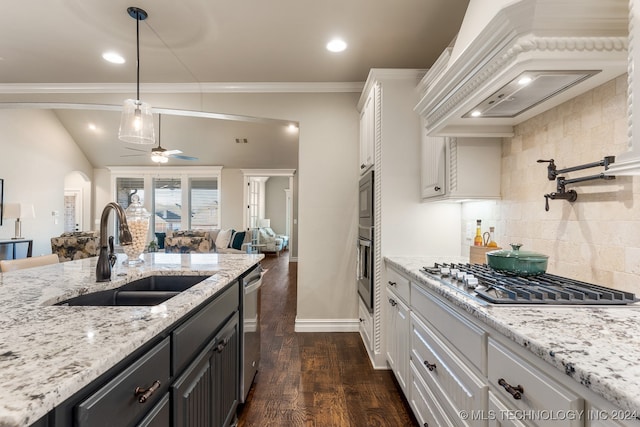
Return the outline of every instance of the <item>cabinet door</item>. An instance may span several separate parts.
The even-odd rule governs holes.
[[[426,135],[426,131],[424,128],[422,132],[421,147],[421,195],[423,199],[446,195],[445,177],[446,167],[445,144],[445,138],[441,137],[431,137]]]
[[[213,365],[212,376],[213,390],[214,426],[230,426],[235,418],[240,393],[239,384],[240,379],[239,328],[238,315],[236,314],[219,333],[216,337],[212,355]]]
[[[409,354],[410,344],[409,340],[410,332],[410,327],[409,308],[391,291],[387,289],[388,308],[387,333],[387,360],[406,396],[407,393],[407,381],[409,365]]]
[[[236,313],[175,382],[172,389],[174,406],[174,427],[192,427],[229,426],[234,419],[239,399],[239,368],[240,364],[239,345],[239,329],[238,314]]]
[[[215,338],[199,355],[180,377],[176,380],[172,388],[173,404],[174,407],[173,422],[174,427],[212,427],[213,413],[212,403],[213,399],[212,370],[212,349],[215,344]]]
[[[374,85],[370,91],[361,113],[360,122],[360,171],[363,172],[374,164],[374,157],[376,133],[376,105],[377,101],[376,96],[378,92],[377,85]]]
[[[359,329],[363,342],[369,353],[373,352],[372,340],[373,332],[373,321],[371,313],[369,312],[361,298],[358,298],[359,302],[359,313],[360,325]]]

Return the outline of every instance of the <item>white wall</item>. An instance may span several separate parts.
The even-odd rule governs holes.
[[[226,229],[232,228],[236,230],[242,230],[244,226],[244,218],[245,214],[243,194],[245,190],[244,185],[244,177],[240,169],[231,169],[223,168],[221,182],[221,228]]]
[[[92,179],[93,170],[87,159],[59,122],[52,112],[39,110],[0,110],[0,176],[4,181],[4,202],[33,203],[37,218],[24,220],[22,227],[23,236],[34,240],[33,255],[51,254],[50,238],[61,234],[63,230],[62,216],[55,225],[52,211],[57,210],[62,215],[64,207],[64,194],[65,176],[72,171],[79,171]],[[12,238],[14,234],[14,220],[5,220],[0,228],[0,239]]]
[[[278,234],[284,234],[286,227],[286,198],[285,191],[283,191],[289,187],[289,177],[270,177],[265,184],[265,218],[270,219],[271,228]]]

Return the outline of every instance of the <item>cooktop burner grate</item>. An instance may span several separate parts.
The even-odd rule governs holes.
[[[496,304],[537,304],[600,305],[621,305],[630,304],[638,301],[633,293],[613,289],[547,273],[541,275],[524,277],[512,276],[496,272],[486,265],[454,263],[437,263],[430,267],[423,267],[422,272],[463,293]]]

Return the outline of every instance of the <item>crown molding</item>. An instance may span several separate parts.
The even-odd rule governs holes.
[[[364,82],[241,82],[216,83],[140,83],[141,90],[146,93],[343,93],[360,93],[364,86]],[[137,86],[133,83],[31,83],[27,84],[19,83],[0,84],[0,93],[7,94],[22,94],[45,93],[61,94],[78,93],[128,93],[135,92]]]

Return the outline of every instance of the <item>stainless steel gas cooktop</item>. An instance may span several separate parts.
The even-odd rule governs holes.
[[[453,263],[437,263],[430,267],[424,267],[420,270],[426,275],[472,298],[494,304],[538,304],[561,305],[624,305],[638,302],[634,294],[547,273],[541,275],[524,277],[512,276],[496,272],[486,265]]]

